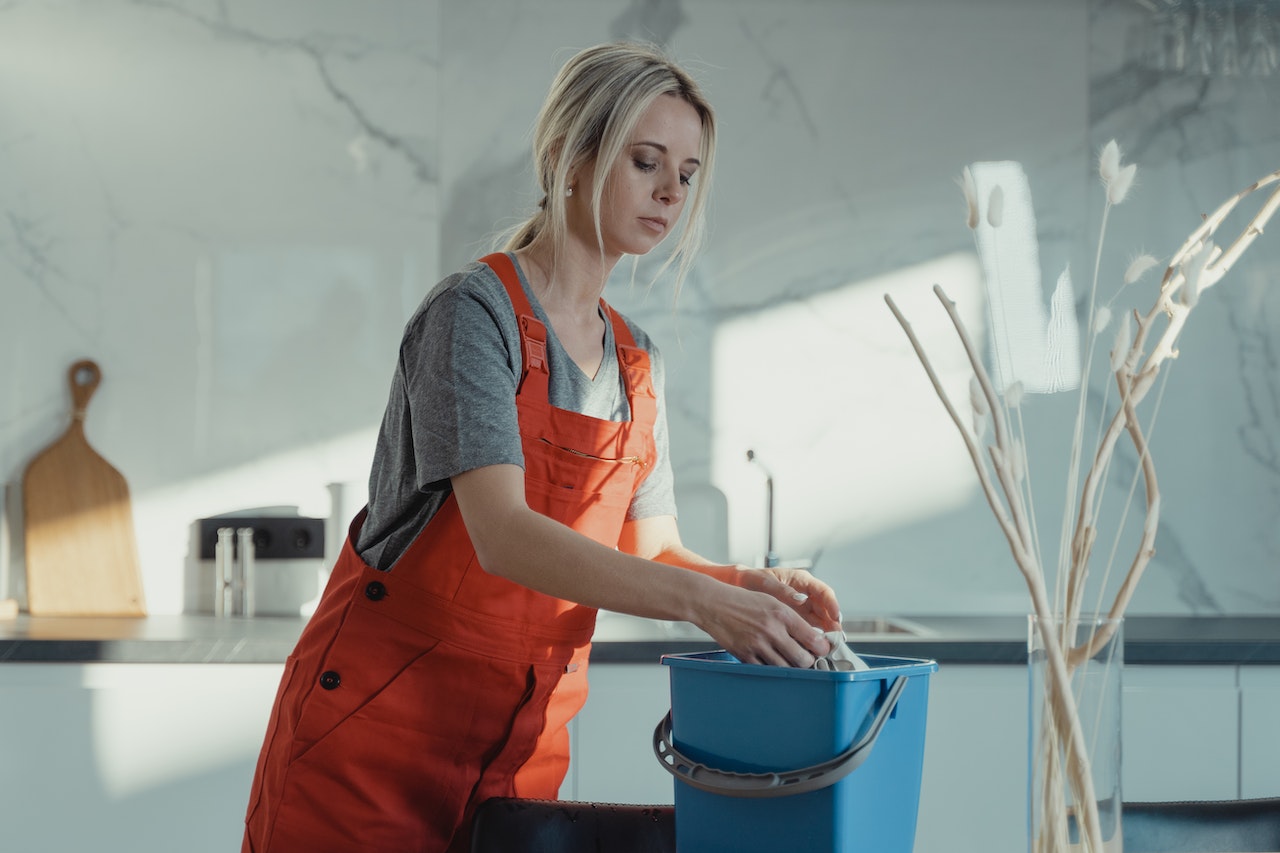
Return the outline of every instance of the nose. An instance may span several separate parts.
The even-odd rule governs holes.
[[[677,171],[665,177],[655,191],[655,198],[667,204],[678,204],[685,198],[686,186],[681,182],[681,174]]]

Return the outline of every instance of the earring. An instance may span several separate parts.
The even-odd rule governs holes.
[[[565,196],[570,197],[573,195],[574,189],[572,186],[566,187]]]

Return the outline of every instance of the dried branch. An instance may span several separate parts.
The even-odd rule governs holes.
[[[950,400],[911,326],[890,295],[886,294],[884,298],[890,309],[906,333],[937,395],[959,431],[978,475],[981,488],[989,503],[998,523],[1008,540],[1019,568],[1025,570],[1025,560],[1034,561],[1034,556],[1024,548],[1018,537],[1017,530],[993,486],[983,461],[980,449]],[[997,417],[996,410],[992,409],[993,419]]]
[[[1084,733],[1071,685],[1072,673],[1107,645],[1130,602],[1140,578],[1153,557],[1161,497],[1147,435],[1136,410],[1152,388],[1164,363],[1177,356],[1176,343],[1201,292],[1219,281],[1259,235],[1280,207],[1280,188],[1276,188],[1241,233],[1224,252],[1210,241],[1232,210],[1249,194],[1280,180],[1279,169],[1234,196],[1207,217],[1175,253],[1162,278],[1155,303],[1145,315],[1134,311],[1137,333],[1117,339],[1111,366],[1120,394],[1120,404],[1103,429],[1081,488],[1069,541],[1065,597],[1059,614],[1051,606],[1030,513],[1022,489],[1023,449],[1010,436],[1004,405],[954,304],[937,284],[932,288],[948,314],[964,348],[980,393],[971,390],[975,412],[982,406],[991,414],[994,436],[985,458],[977,436],[968,429],[949,398],[913,329],[887,293],[884,298],[908,338],[946,410],[960,432],[986,498],[1028,588],[1046,663],[1044,728],[1038,733],[1043,750],[1041,805],[1045,819],[1037,844],[1065,844],[1066,822],[1063,777],[1075,803],[1077,825],[1088,850],[1102,851],[1101,827]],[[1107,473],[1119,439],[1127,434],[1137,453],[1145,491],[1145,519],[1137,548],[1108,613],[1108,620],[1077,646],[1068,627],[1079,619]],[[1122,165],[1120,151],[1113,141],[1104,149],[1100,170],[1108,195],[1107,209],[1123,200],[1136,168]],[[1075,503],[1076,465],[1080,457],[1083,404],[1077,417],[1067,502]],[[979,213],[968,169],[964,186],[969,205],[969,226],[975,227]],[[1070,509],[1062,526],[1065,546],[1070,522]]]
[[[1114,633],[1117,619],[1123,616],[1145,569],[1154,555],[1154,542],[1159,519],[1160,496],[1153,462],[1135,408],[1153,384],[1163,362],[1178,355],[1174,345],[1190,314],[1192,305],[1174,299],[1188,282],[1187,265],[1215,233],[1241,200],[1261,187],[1280,181],[1279,169],[1228,199],[1193,232],[1174,255],[1162,279],[1160,296],[1147,315],[1137,317],[1138,331],[1125,361],[1126,367],[1142,360],[1142,349],[1149,331],[1162,313],[1167,321],[1164,331],[1142,365],[1141,373],[1135,378],[1129,369],[1117,374],[1123,406],[1115,415],[1099,449],[1099,456],[1110,455],[1122,425],[1129,433],[1142,467],[1146,497],[1146,516],[1138,548],[1108,612],[1109,622],[1092,635],[1087,643],[1070,650],[1069,659],[1071,669],[1092,657],[1106,644]],[[1219,281],[1265,228],[1270,219],[1280,208],[1280,188],[1276,188],[1227,250],[1214,255],[1199,273],[1201,280],[1195,284],[1201,290]],[[1090,548],[1085,546],[1073,554],[1072,576],[1083,578]],[[1082,498],[1076,533],[1079,540],[1081,529],[1092,522]],[[1096,456],[1091,475],[1101,469]]]
[[[981,358],[957,310],[954,302],[948,298],[941,286],[934,284],[933,291],[946,310],[959,337],[991,410],[995,437],[995,445],[992,452],[994,468],[998,475],[1023,548],[1034,555],[1034,541],[1031,532],[1024,500],[1013,473],[1011,461],[1016,451],[1010,444],[1008,430],[999,396],[995,390]],[[1036,571],[1042,571],[1037,556],[1035,560]]]
[[[1101,831],[1088,751],[1073,694],[1065,654],[1055,629],[1056,623],[1047,593],[1043,571],[1025,525],[1016,521],[1022,509],[1021,493],[1009,472],[1007,447],[993,455],[993,466],[1000,476],[1005,498],[1011,508],[1007,514],[983,461],[979,448],[945,392],[929,359],[910,324],[887,293],[884,299],[906,333],[937,394],[959,430],[978,475],[982,489],[1010,546],[1016,564],[1023,575],[1031,597],[1049,674],[1046,684],[1046,696],[1058,739],[1066,748],[1066,772],[1075,800],[1084,808],[1077,821],[1095,849],[1101,851]],[[988,374],[954,306],[938,285],[933,290],[950,315],[964,346],[972,368],[988,400],[999,403]],[[995,425],[996,449],[1007,436],[998,405],[991,405],[991,411]]]

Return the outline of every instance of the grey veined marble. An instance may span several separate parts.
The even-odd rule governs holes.
[[[957,435],[882,297],[891,292],[925,340],[949,394],[967,404],[968,367],[930,287],[943,284],[986,354],[996,349],[982,264],[955,180],[968,163],[1018,163],[1027,182],[1036,248],[1020,281],[1035,329],[1048,328],[1053,285],[1070,268],[1077,326],[1084,319],[1102,207],[1095,154],[1112,137],[1140,167],[1132,197],[1111,212],[1099,270],[1106,299],[1134,253],[1168,258],[1202,213],[1280,163],[1276,75],[1248,74],[1249,22],[1237,17],[1240,75],[1158,67],[1146,5],[1130,0],[1021,0],[824,3],[783,0],[383,0],[171,0],[13,0],[0,4],[0,480],[15,484],[30,458],[67,425],[66,367],[81,356],[98,359],[105,375],[86,422],[90,441],[131,483],[148,601],[157,614],[181,611],[192,521],[251,506],[327,517],[331,484],[364,481],[405,318],[440,275],[479,255],[538,200],[529,166],[529,129],[554,72],[575,49],[615,37],[660,41],[698,75],[719,113],[721,137],[709,246],[677,299],[652,258],[620,267],[605,296],[651,331],[668,360],[669,418],[689,540],[741,562],[759,561],[766,547],[765,472],[775,483],[775,548],[785,561],[812,561],[852,612],[1023,614],[1028,599]],[[1132,612],[1280,612],[1280,417],[1274,289],[1280,246],[1269,233],[1197,309],[1169,374],[1152,440],[1165,504],[1154,558]],[[1069,429],[1078,395],[1034,394],[1023,405],[1041,539],[1052,563],[1063,515]],[[1110,471],[1116,516],[1138,460],[1122,451]],[[11,594],[21,583],[18,541],[3,540]],[[1107,395],[1098,371],[1085,383],[1091,415]],[[1107,584],[1115,585],[1130,555],[1120,546]]]

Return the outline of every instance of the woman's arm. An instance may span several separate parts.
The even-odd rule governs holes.
[[[667,515],[629,521],[624,526],[619,546],[621,550],[663,563],[707,574],[724,582],[767,593],[792,606],[812,625],[827,630],[840,630],[842,618],[837,598],[831,587],[803,569],[775,568],[762,569],[715,563],[683,546],[675,517]]]
[[[608,548],[529,508],[524,499],[524,472],[516,465],[494,465],[475,469],[451,478],[453,489],[465,524],[481,565],[488,571],[546,594],[598,608],[650,618],[687,621],[697,625],[743,662],[807,667],[830,650],[828,642],[797,610],[768,591],[732,583],[740,570],[705,564],[706,573]]]

